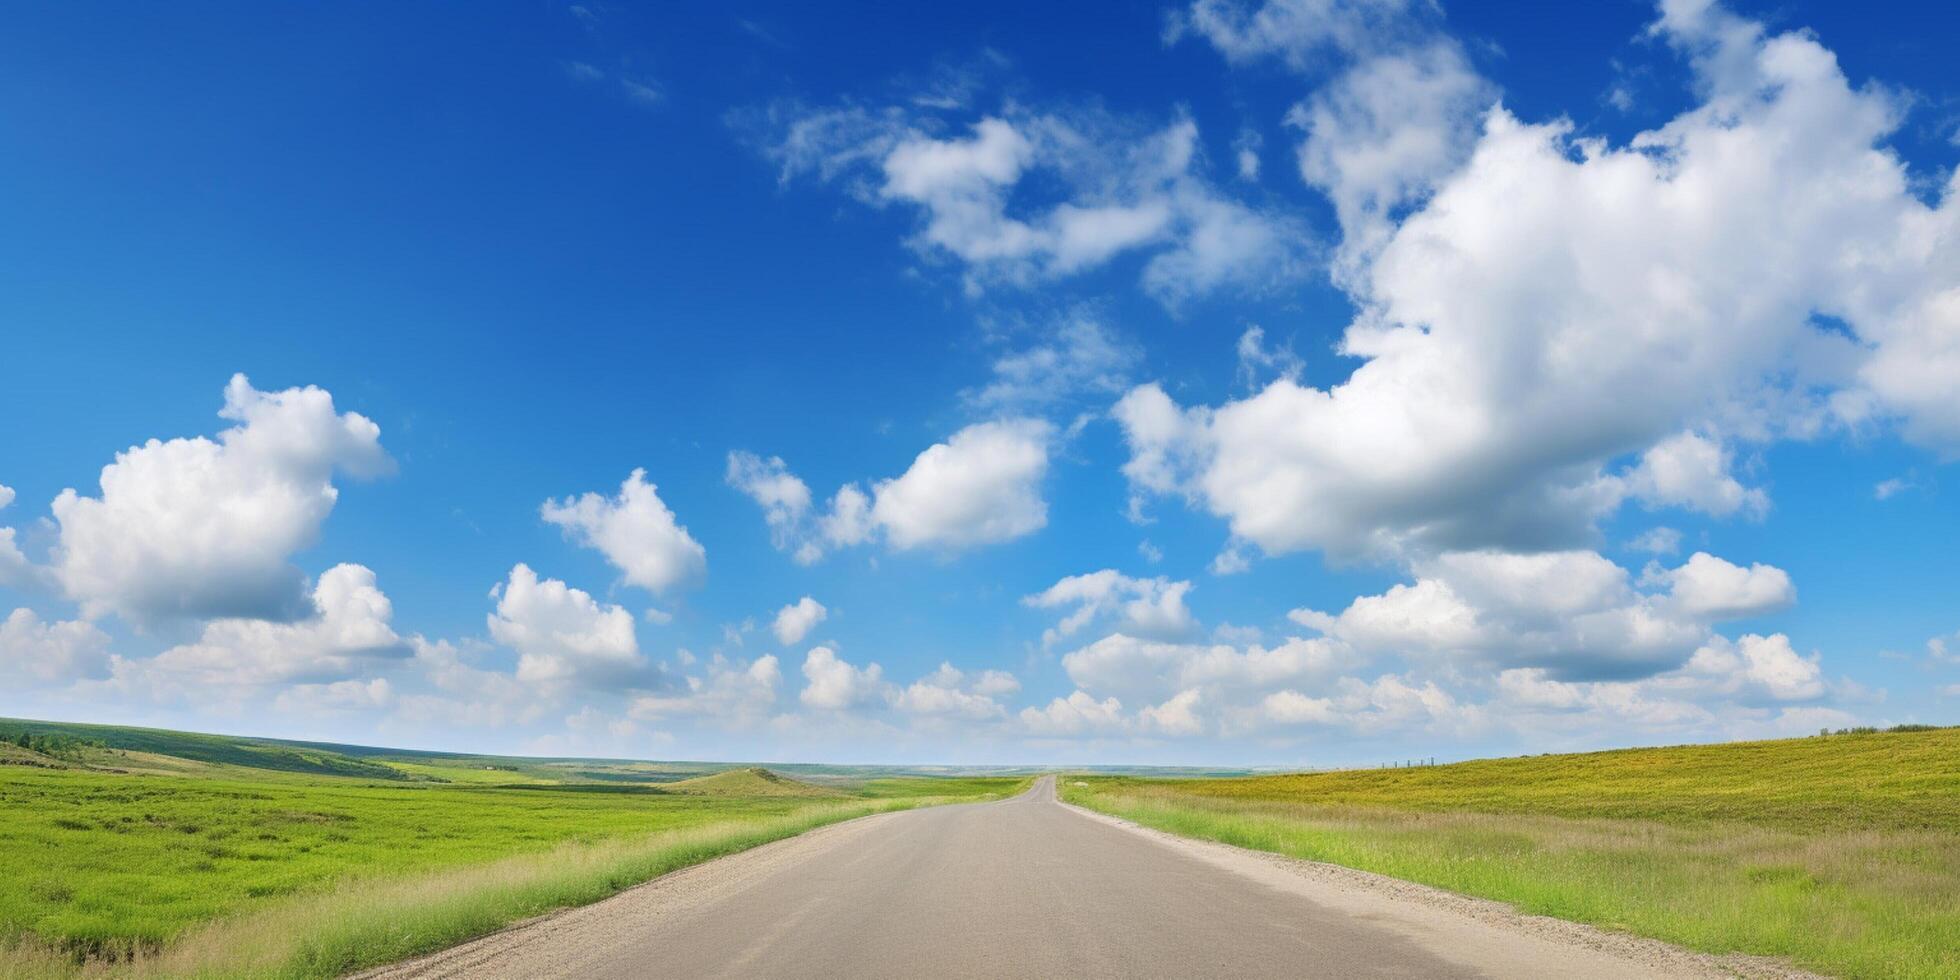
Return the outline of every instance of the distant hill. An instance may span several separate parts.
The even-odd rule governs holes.
[[[1126,785],[1193,798],[1411,811],[1540,814],[1578,818],[1730,821],[1788,828],[1883,828],[1952,831],[1960,827],[1960,729],[1909,725],[1886,731],[1858,729],[1805,738],[1628,749],[1476,760],[1436,766],[1350,770],[1169,783],[1138,780]],[[1127,784],[1112,780],[1099,785],[1100,791],[1115,792]]]
[[[0,719],[0,741],[17,743],[22,739],[51,743],[42,753],[69,763],[114,769],[117,759],[100,755],[102,749],[172,757],[191,761],[315,775],[331,775],[390,780],[408,780],[412,776],[397,768],[358,759],[338,752],[275,741],[119,726]]]
[[[762,796],[793,797],[832,797],[843,798],[847,795],[839,791],[789,778],[761,767],[747,767],[661,785],[663,792],[699,796],[757,797]]]

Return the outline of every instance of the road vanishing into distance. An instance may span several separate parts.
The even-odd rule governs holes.
[[[676,978],[1154,977],[1309,978],[1729,976],[1695,954],[1516,913],[1410,885],[1369,883],[1356,873],[1279,859],[1211,844],[1179,841],[1062,805],[1050,776],[1021,796],[997,803],[944,806],[862,818],[677,872],[599,903],[534,921],[447,951],[368,974],[388,978],[485,977]],[[1427,893],[1427,898],[1396,894],[1395,886]]]

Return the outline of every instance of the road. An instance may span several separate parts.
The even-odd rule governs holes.
[[[372,975],[400,980],[451,977],[711,978],[1109,977],[1364,978],[1725,976],[1689,954],[1674,955],[1610,937],[1604,949],[1580,926],[1534,931],[1495,915],[1469,914],[1294,874],[1271,858],[1214,845],[1177,842],[1063,806],[1050,776],[1020,797],[996,803],[948,806],[877,816],[835,826],[680,872],[614,897]]]

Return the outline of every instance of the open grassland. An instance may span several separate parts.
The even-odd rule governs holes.
[[[1824,973],[1857,978],[1948,978],[1960,976],[1960,728],[1483,761],[1447,766],[1185,781],[1081,777],[1063,780],[1066,800],[1169,832],[1371,871],[1505,902],[1530,912],[1630,931],[1710,952],[1775,956]]]
[[[554,908],[592,901],[670,870],[843,819],[924,804],[989,797],[1020,789],[1027,780],[901,778],[873,793],[811,785],[754,767],[659,783],[584,778],[572,773],[626,768],[625,762],[565,765],[569,781],[549,782],[550,769],[523,761],[431,758],[401,763],[346,757],[321,748],[311,770],[270,769],[159,754],[157,740],[122,740],[127,749],[62,733],[0,744],[0,944],[0,976],[326,976],[439,948]],[[383,778],[325,774],[346,761],[400,769]],[[240,758],[220,744],[207,757]]]

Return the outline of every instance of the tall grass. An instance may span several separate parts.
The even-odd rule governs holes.
[[[644,836],[562,844],[551,850],[400,879],[349,879],[321,892],[288,898],[190,931],[161,949],[119,962],[77,959],[20,933],[0,945],[0,976],[37,980],[89,976],[148,978],[324,978],[445,948],[539,914],[596,901],[671,871],[848,819],[938,802],[930,798],[813,805],[786,815],[716,823]]]

